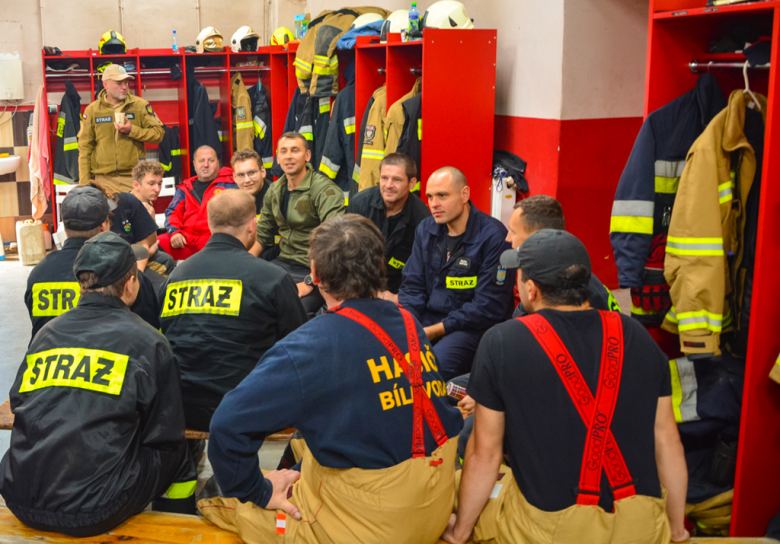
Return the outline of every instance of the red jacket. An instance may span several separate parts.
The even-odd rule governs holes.
[[[225,189],[235,189],[239,187],[234,182],[232,168],[224,167],[219,170],[218,176],[205,191],[202,202],[193,195],[193,181],[198,180],[195,176],[184,181],[177,188],[173,199],[166,211],[165,227],[170,236],[181,230],[188,243],[202,241],[204,245],[211,234],[208,224],[207,211],[207,204],[214,195]]]

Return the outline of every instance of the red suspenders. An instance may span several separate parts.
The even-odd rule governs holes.
[[[423,386],[420,344],[414,319],[410,313],[404,309],[399,307],[404,321],[407,337],[411,364],[408,364],[404,355],[397,345],[380,326],[364,314],[351,308],[338,306],[331,311],[348,318],[363,326],[377,338],[393,357],[412,386],[413,398],[413,433],[412,452],[414,458],[426,456],[424,438],[423,417],[427,423],[437,444],[441,446],[447,442],[448,438],[435,408],[431,400],[426,394]]]
[[[588,430],[581,470],[577,505],[597,505],[599,501],[602,469],[605,468],[615,501],[637,494],[628,468],[610,429],[619,390],[623,364],[623,339],[621,318],[617,312],[600,311],[603,327],[603,341],[598,390],[594,399],[578,367],[558,335],[543,316],[536,314],[531,314],[518,319],[525,323],[549,357],[565,386]]]

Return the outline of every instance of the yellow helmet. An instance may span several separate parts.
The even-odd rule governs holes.
[[[293,33],[288,29],[284,27],[278,27],[273,33],[270,42],[271,45],[285,45],[291,42],[295,39]]]
[[[209,26],[202,30],[196,39],[196,49],[197,53],[210,52],[223,52],[223,37],[220,32],[213,27]]]
[[[125,41],[121,34],[113,30],[110,30],[102,35],[99,42],[99,51],[101,55],[111,55],[126,54],[127,46]]]

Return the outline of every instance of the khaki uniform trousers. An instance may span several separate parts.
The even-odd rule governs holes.
[[[446,527],[455,503],[455,463],[457,440],[455,436],[427,457],[410,459],[390,468],[370,470],[358,469],[333,469],[320,466],[307,448],[304,452],[300,480],[293,485],[290,501],[298,507],[303,519],[299,521],[287,515],[284,534],[276,534],[277,511],[264,510],[250,502],[242,503],[236,499],[218,497],[199,501],[198,506],[206,519],[224,529],[238,533],[246,544],[288,543],[305,544],[434,544]]]
[[[670,542],[671,533],[666,512],[666,497],[660,498],[637,495],[614,502],[615,513],[608,513],[598,506],[573,505],[563,510],[555,512],[545,512],[530,505],[519,490],[510,468],[503,465],[499,471],[503,475],[496,484],[501,486],[497,497],[489,500],[478,521],[474,531],[473,542],[489,544],[580,544],[584,543],[613,544],[666,544]],[[456,478],[459,488],[462,471],[457,471]]]
[[[94,177],[94,181],[98,182],[106,191],[109,195],[115,192],[131,192],[133,188],[133,181],[131,176],[122,176],[112,175],[96,174]]]

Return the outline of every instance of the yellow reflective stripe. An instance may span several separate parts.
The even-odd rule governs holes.
[[[240,311],[243,287],[241,280],[216,279],[201,279],[199,280],[189,280],[172,283],[167,286],[161,317],[165,318],[183,314],[212,314],[238,316]]]
[[[655,193],[675,194],[678,192],[680,177],[669,177],[655,176]]]
[[[418,140],[422,141],[422,119],[418,119],[418,125],[417,129],[418,135]]]
[[[319,170],[326,175],[331,179],[335,179],[337,175],[337,171],[335,171],[330,168],[325,164],[324,159],[325,159],[323,156],[323,160],[320,164]]]
[[[671,373],[672,397],[673,413],[677,423],[682,423],[683,420],[680,408],[683,398],[682,387],[676,361],[673,359],[669,361]]]
[[[686,312],[678,313],[671,318],[670,321],[678,323],[678,330],[681,332],[689,330],[703,329],[707,329],[713,332],[721,332],[723,327],[723,315],[709,312],[705,310],[698,310]]]
[[[612,216],[610,222],[610,232],[620,232],[644,234],[653,234],[653,217],[619,216]]]
[[[352,176],[353,180],[359,183],[360,173],[360,166],[357,164],[355,164]]]
[[[719,203],[722,204],[732,200],[733,189],[734,185],[733,181],[729,181],[718,186],[719,196]]]
[[[277,244],[279,244],[281,240],[281,236],[279,235],[275,235],[274,243]]]
[[[694,238],[678,237],[668,236],[667,241],[666,252],[678,255],[707,256],[724,256],[723,238],[714,237]]]
[[[174,149],[172,150],[171,151],[171,156],[179,156],[183,154],[187,155],[186,149]]]
[[[338,67],[332,68],[325,68],[317,66],[315,66],[313,70],[313,73],[320,75],[337,75],[338,73]]]
[[[319,111],[321,114],[330,111],[331,107],[330,100],[331,99],[326,97],[319,100]]]
[[[615,311],[620,312],[621,310],[619,304],[610,289],[606,285],[602,284],[604,288],[608,294],[608,306],[611,311]]]
[[[64,117],[59,117],[57,123],[57,127],[56,136],[61,137],[63,137],[65,124],[66,124],[66,121]]]
[[[656,315],[660,312],[653,310],[644,310],[643,308],[635,306],[632,302],[631,307],[631,313],[637,315],[649,316],[650,315]],[[612,297],[611,292],[609,297]]]
[[[78,149],[78,143],[73,143],[69,144],[66,144],[63,146],[63,150],[66,151],[74,150]]]
[[[265,137],[265,130],[267,126],[263,120],[256,116],[253,119],[253,124],[254,128],[255,136],[261,139]]]
[[[59,180],[55,177],[53,181],[53,184],[56,185],[74,185],[75,183],[66,182],[66,181]]]
[[[451,289],[471,289],[476,288],[477,284],[477,276],[467,277],[452,277],[448,276],[446,279],[446,288]]]
[[[56,348],[31,354],[26,357],[27,367],[24,373],[19,392],[23,393],[50,387],[71,387],[114,395],[119,395],[122,389],[128,361],[128,356],[107,351],[82,348]]]
[[[304,137],[306,139],[312,141],[313,139],[313,133],[309,132],[305,132],[301,133]]]
[[[80,296],[80,287],[78,282],[42,282],[33,284],[32,293],[32,317],[45,317],[58,316],[76,307]]]
[[[172,163],[160,163],[163,168],[166,172],[171,170],[172,168]]]
[[[345,197],[344,202],[344,206],[347,207],[348,207],[349,203],[349,198],[347,197]]]
[[[394,257],[392,257],[388,262],[388,264],[394,268],[398,269],[402,269],[405,267],[405,263],[399,260]]]
[[[249,122],[245,123],[240,123],[235,125],[235,128],[238,129],[252,129],[253,127],[253,123]]]
[[[301,68],[303,70],[310,70],[312,66],[312,65],[304,61],[300,58],[296,56],[296,60],[294,62],[294,66]]]
[[[197,484],[197,480],[177,483],[172,484],[166,491],[165,496],[170,499],[184,499],[192,496],[195,492]]]
[[[376,150],[364,149],[361,154],[361,158],[366,159],[375,159],[380,160],[384,158],[385,154],[384,150]]]
[[[263,167],[267,169],[272,167],[273,165],[273,161],[263,162]]]
[[[346,134],[352,134],[355,132],[356,128],[355,129],[355,124],[353,124],[345,126],[345,130]]]
[[[421,181],[417,181],[415,185],[411,190],[413,192],[419,192],[421,187],[420,182]]]
[[[327,56],[319,55],[315,55],[314,60],[314,65],[321,65],[328,66],[329,64],[329,57]]]
[[[297,68],[295,70],[296,76],[297,78],[302,80],[304,83],[308,83],[310,80],[311,72],[309,71],[303,71]]]

